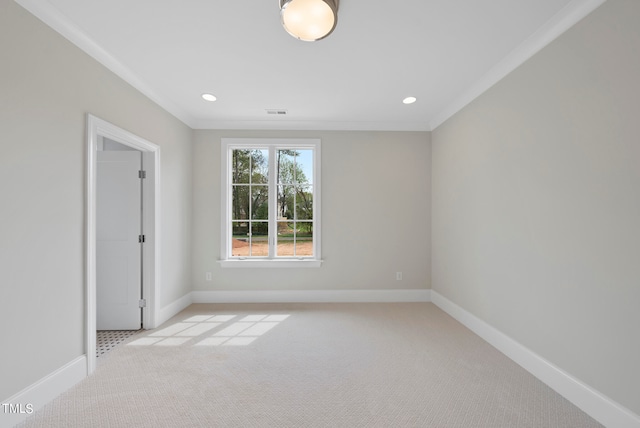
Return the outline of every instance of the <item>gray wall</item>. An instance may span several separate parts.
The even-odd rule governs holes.
[[[426,132],[325,132],[227,131],[195,131],[194,159],[193,264],[193,282],[195,290],[316,290],[339,289],[430,289],[430,134]],[[317,269],[239,269],[221,268],[216,261],[220,258],[220,171],[221,137],[258,137],[321,138],[322,145],[322,267]],[[213,281],[205,282],[205,272],[213,272]],[[403,271],[403,281],[397,281],[394,274]]]
[[[85,120],[88,112],[152,141],[162,147],[162,287],[159,304],[164,307],[192,290],[362,289],[433,288],[441,294],[636,413],[640,413],[640,334],[640,286],[640,171],[639,165],[640,59],[640,3],[634,0],[611,0],[432,133],[358,132],[192,131],[10,0],[0,0],[0,218],[0,326],[4,327],[0,355],[0,398],[4,400],[84,353],[84,297]],[[218,266],[220,230],[220,137],[301,137],[322,138],[323,268],[307,270],[222,269]],[[395,271],[404,271],[404,281],[395,281]],[[203,280],[206,271],[213,272],[213,282]]]
[[[434,290],[584,382],[640,415],[640,176],[640,2],[633,0],[610,0],[433,132],[433,212],[432,283]]]
[[[163,277],[160,305],[166,305],[190,291],[191,147],[191,130],[10,0],[0,0],[0,217],[0,325],[2,329],[2,343],[0,347],[0,399],[6,399],[84,353],[85,284],[84,279],[85,238],[84,225],[86,165],[86,114],[90,113],[162,146],[162,236],[165,246],[161,262]]]

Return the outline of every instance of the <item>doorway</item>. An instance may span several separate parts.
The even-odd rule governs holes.
[[[159,172],[160,147],[92,115],[87,116],[87,192],[86,319],[86,340],[87,374],[93,373],[96,363],[96,329],[121,330],[148,328],[154,328],[160,276],[158,259],[160,252],[159,215],[160,187]],[[130,173],[135,174],[131,180]]]
[[[97,156],[96,213],[96,325],[97,331],[137,330],[143,327],[142,310],[144,300],[142,287],[144,274],[142,267],[145,240],[142,212],[144,169],[141,152],[130,147],[99,136]]]

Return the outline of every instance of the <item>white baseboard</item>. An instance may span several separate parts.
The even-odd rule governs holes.
[[[570,375],[535,353],[436,292],[431,290],[431,298],[433,303],[507,356],[603,425],[613,428],[640,428],[640,417],[609,398]]]
[[[163,308],[159,311],[155,321],[155,327],[159,326],[184,309],[193,303],[192,293],[187,293],[187,294],[168,305]]]
[[[275,290],[253,291],[195,291],[191,293],[193,303],[317,303],[340,302],[431,302],[430,289],[403,289],[401,290]]]
[[[270,290],[248,291],[194,291],[187,294],[158,311],[155,327],[159,326],[193,303],[310,303],[333,302],[431,302],[430,289],[402,289],[400,290]]]
[[[41,379],[27,388],[2,402],[4,404],[18,405],[16,413],[9,412],[8,406],[0,406],[0,427],[12,427],[23,421],[32,413],[38,410],[55,398],[82,380],[87,376],[87,359],[85,355],[82,355]]]

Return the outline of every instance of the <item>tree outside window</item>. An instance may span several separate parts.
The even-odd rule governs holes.
[[[249,144],[227,144],[227,163],[228,179],[224,193],[230,196],[224,200],[228,201],[225,231],[227,255],[239,259],[264,258],[273,259],[280,258],[299,259],[316,257],[319,245],[314,235],[318,225],[315,213],[317,209],[316,198],[316,156],[318,142],[313,144],[294,145],[276,142],[257,144],[253,147]]]

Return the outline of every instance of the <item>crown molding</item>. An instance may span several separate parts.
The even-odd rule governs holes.
[[[79,27],[73,24],[61,11],[45,0],[14,0],[21,6],[83,51],[154,102],[188,126],[194,128],[194,121],[192,117],[172,102],[160,95],[137,75],[107,51],[100,46]]]
[[[554,40],[605,2],[607,0],[572,0],[572,1],[517,47],[487,73],[470,87],[459,97],[449,104],[437,115],[431,120],[429,129],[434,130],[439,126],[474,100]]]
[[[307,130],[330,131],[431,131],[427,122],[403,122],[381,121],[342,121],[302,120],[226,120],[202,119],[195,121],[194,129],[241,130]]]
[[[468,88],[462,95],[451,102],[438,114],[429,121],[421,122],[386,122],[368,121],[364,122],[320,121],[282,121],[242,120],[236,121],[195,118],[169,100],[159,94],[132,71],[99,45],[48,1],[38,0],[14,0],[20,5],[107,68],[188,126],[194,129],[255,129],[278,130],[350,130],[373,131],[430,131],[435,129],[559,36],[604,3],[607,0],[573,0],[535,32],[481,78]]]

